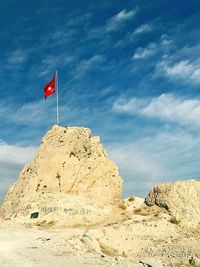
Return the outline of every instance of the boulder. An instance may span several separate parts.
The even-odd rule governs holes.
[[[65,215],[70,213],[79,217],[82,213],[89,216],[94,207],[99,217],[104,206],[115,205],[118,201],[120,197],[122,188],[122,180],[119,174],[118,169],[114,162],[109,159],[102,145],[98,136],[91,136],[91,129],[78,127],[63,127],[55,125],[44,137],[33,161],[24,167],[20,174],[17,182],[11,187],[6,196],[2,206],[4,218],[11,218],[23,215],[35,219],[33,213],[37,212],[41,215],[51,217],[53,212],[59,219],[60,213]],[[111,212],[105,208],[104,213]]]
[[[145,203],[149,206],[153,206],[154,204],[167,210],[173,216],[177,223],[180,221],[190,223],[200,223],[200,181],[196,180],[185,180],[187,181],[182,181],[163,183],[159,184],[153,188],[149,194],[145,199]]]

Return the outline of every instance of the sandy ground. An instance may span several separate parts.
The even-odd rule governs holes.
[[[41,230],[26,230],[0,230],[0,266],[17,267],[15,266],[26,267],[38,266],[49,267],[54,266],[59,267],[63,267],[94,266],[133,266],[133,264],[127,262],[123,258],[119,257],[109,257],[102,254],[92,253],[85,253],[80,251],[77,243],[73,247],[73,242],[70,243],[69,232],[60,230],[47,231]],[[76,234],[80,235],[82,231],[78,231]],[[68,238],[66,242],[67,234],[69,239]],[[76,252],[76,245],[78,250]],[[73,236],[71,234],[71,239]]]
[[[33,267],[37,266],[46,267],[73,267],[92,266],[90,267],[105,266],[134,267],[176,267],[199,266],[200,250],[199,232],[195,230],[189,234],[187,230],[181,229],[177,230],[177,235],[171,236],[173,229],[169,233],[165,230],[162,234],[158,234],[161,229],[158,224],[158,229],[153,226],[141,223],[133,224],[132,222],[121,226],[123,228],[118,228],[111,226],[103,228],[89,229],[84,228],[54,229],[49,229],[45,230],[39,229],[0,229],[0,266],[11,267]],[[97,252],[89,250],[87,244],[83,242],[83,236],[88,237],[98,236],[103,232],[106,234],[100,238],[102,251]],[[121,255],[120,248],[122,247],[126,251],[127,255]],[[124,227],[131,230],[127,233],[123,232]],[[194,264],[188,264],[194,255]],[[156,237],[156,230],[158,232]],[[153,227],[155,228],[153,233]]]

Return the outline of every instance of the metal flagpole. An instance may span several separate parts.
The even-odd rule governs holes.
[[[57,95],[56,93],[57,99],[57,125],[59,125],[59,105],[58,92],[58,73],[56,69],[56,89]]]

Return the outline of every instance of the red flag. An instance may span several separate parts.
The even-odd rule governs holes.
[[[45,85],[45,87],[43,88],[45,100],[46,100],[46,98],[52,94],[54,94],[56,91],[56,74],[54,74],[53,78],[49,83]]]

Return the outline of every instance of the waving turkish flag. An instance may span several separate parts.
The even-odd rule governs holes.
[[[56,74],[54,74],[53,78],[49,83],[45,85],[45,87],[43,88],[45,100],[46,100],[46,98],[52,94],[54,94],[56,91]]]

